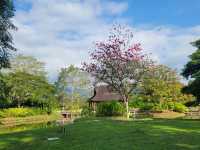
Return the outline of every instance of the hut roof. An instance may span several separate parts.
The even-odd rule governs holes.
[[[107,85],[103,85],[95,87],[94,91],[94,95],[90,100],[90,101],[97,102],[112,101],[110,100],[122,101],[122,98],[119,93],[116,92],[111,89],[113,88],[111,88]]]

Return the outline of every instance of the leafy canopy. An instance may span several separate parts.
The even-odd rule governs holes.
[[[190,60],[185,66],[182,72],[182,74],[185,78],[189,79],[187,78],[192,78],[189,83],[188,86],[186,86],[183,90],[184,92],[193,94],[193,95],[197,97],[198,100],[200,100],[200,83],[199,85],[200,81],[200,40],[198,40],[194,42],[191,44],[197,48],[197,49],[193,54],[189,56]]]
[[[12,105],[14,106],[18,106],[18,107],[26,105],[37,105],[35,106],[43,105],[47,105],[49,104],[49,100],[53,100],[55,89],[53,85],[49,84],[47,80],[40,76],[37,76],[25,73],[26,72],[15,72],[17,73],[12,73],[4,75],[6,85],[9,90],[8,91],[8,97],[7,97]]]
[[[192,43],[192,45],[196,47],[197,49],[193,54],[189,56],[190,60],[185,66],[183,70],[182,75],[187,78],[192,77],[190,78],[194,78],[199,77],[200,73],[200,40],[196,40],[198,41]]]
[[[91,84],[91,80],[89,75],[87,72],[83,71],[77,67],[70,65],[70,66],[66,68],[62,68],[59,74],[57,81],[55,82],[56,92],[59,98],[60,103],[63,107],[67,105],[72,105],[68,103],[73,103],[73,106],[77,105],[75,103],[82,99],[84,95],[85,96],[89,96],[88,95],[90,91]]]
[[[13,45],[13,41],[12,36],[10,32],[10,30],[15,30],[17,29],[12,22],[11,19],[14,15],[14,11],[13,1],[11,0],[1,0],[0,3],[0,69],[9,67],[9,59],[11,52],[16,50],[16,49]]]
[[[55,89],[54,85],[53,85],[48,82],[44,68],[44,63],[37,60],[36,58],[29,56],[18,55],[11,60],[11,68],[4,70],[0,76],[0,84],[1,86],[0,91],[0,95],[1,99],[0,101],[1,107],[14,107],[19,106],[17,107],[26,106],[48,108],[52,107],[55,103]]]
[[[70,66],[66,68],[62,68],[59,74],[58,79],[55,83],[58,93],[61,92],[62,92],[66,93],[69,88],[72,90],[70,90],[72,94],[73,94],[74,91],[80,89],[88,89],[90,86],[90,77],[88,73],[83,71],[77,67],[70,65]]]

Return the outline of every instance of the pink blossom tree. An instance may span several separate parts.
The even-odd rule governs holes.
[[[141,81],[143,76],[153,64],[149,57],[143,51],[139,43],[133,43],[133,32],[129,28],[121,26],[122,25],[118,25],[113,27],[108,38],[105,42],[96,42],[95,46],[95,50],[90,54],[91,60],[90,64],[84,62],[83,69],[88,72],[92,75],[98,80],[107,84],[120,94],[126,107],[127,118],[129,115],[128,102],[129,96]]]

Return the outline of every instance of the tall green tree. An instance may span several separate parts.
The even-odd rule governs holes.
[[[154,66],[151,71],[149,71],[147,75],[144,78],[142,84],[143,95],[145,95],[147,100],[149,101],[157,103],[171,102],[185,102],[193,100],[193,98],[191,95],[187,95],[182,93],[181,90],[183,88],[183,84],[180,82],[180,78],[175,70],[172,69],[164,65],[157,65],[159,66]]]
[[[14,11],[13,1],[11,0],[1,0],[0,3],[0,69],[9,67],[9,58],[12,51],[16,51],[16,49],[13,45],[13,40],[12,36],[10,32],[10,30],[15,30],[17,29],[13,23],[12,23],[11,19],[14,15]]]
[[[76,99],[80,96],[80,90],[88,90],[91,86],[90,81],[91,81],[90,77],[88,73],[81,70],[79,68],[72,65],[70,65],[70,66],[66,68],[62,68],[59,74],[58,79],[55,83],[58,96],[59,96],[60,101],[62,104],[62,105],[67,102],[65,101],[69,99],[72,101]]]
[[[73,98],[74,93],[79,89],[83,89],[86,88],[86,89],[90,87],[91,80],[88,73],[79,69],[79,68],[72,65],[70,65],[70,66],[66,68],[62,68],[59,74],[58,79],[55,84],[57,88],[57,90],[61,92],[61,91],[64,92],[70,91],[69,95],[71,95],[72,97],[71,99],[73,100]]]
[[[156,111],[167,110],[174,110],[174,107],[176,103],[180,103],[185,104],[187,103],[195,100],[193,96],[190,94],[186,94],[182,93],[182,88],[185,86],[180,82],[180,78],[176,71],[164,65],[154,65],[144,77],[140,85],[138,86],[137,95],[138,100],[134,101],[134,96],[132,99],[132,104],[130,105],[134,106],[133,104],[140,104],[144,105],[138,107],[145,107],[149,109],[152,109]]]
[[[7,104],[7,106],[19,107],[24,106],[35,106],[45,108],[49,108],[54,105],[55,99],[55,87],[49,83],[46,77],[46,73],[44,69],[44,63],[39,61],[35,58],[31,56],[28,56],[18,55],[12,59],[11,60],[11,68],[4,70],[0,76],[0,98],[3,98],[0,100],[0,104]]]
[[[197,99],[199,103],[200,101],[200,40],[196,40],[198,41],[192,42],[192,45],[197,48],[197,50],[189,56],[190,60],[185,66],[182,72],[182,74],[186,79],[190,79],[188,86],[187,86],[182,90],[185,92],[193,94]]]
[[[0,73],[0,108],[4,108],[8,106],[9,102],[8,99],[9,89],[6,82],[4,75]]]

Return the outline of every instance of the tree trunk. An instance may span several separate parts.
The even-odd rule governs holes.
[[[197,97],[197,104],[200,105],[200,97]]]
[[[74,99],[74,87],[72,85],[71,94],[71,101],[75,100]]]
[[[20,100],[19,99],[21,98],[17,97],[17,107],[20,108],[21,106]]]
[[[129,119],[129,110],[128,101],[129,100],[125,101],[126,113],[126,118]]]
[[[18,100],[17,107],[20,108],[20,102]]]
[[[123,99],[125,105],[126,111],[126,118],[129,119],[129,111],[128,100],[127,95],[126,97],[124,94]]]

